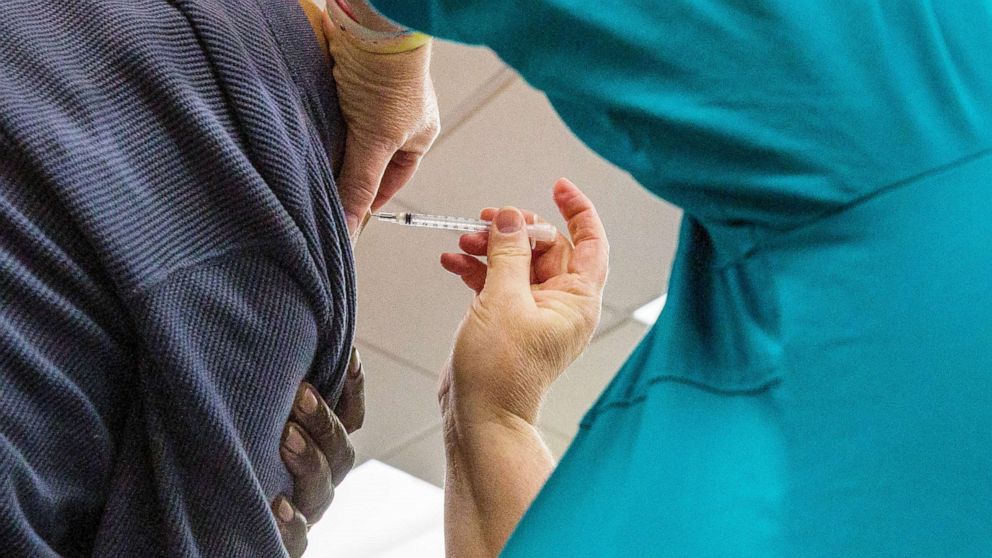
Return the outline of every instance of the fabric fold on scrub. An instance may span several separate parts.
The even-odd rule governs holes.
[[[980,556],[992,553],[992,414],[992,299],[985,292],[990,280],[992,175],[987,154],[992,147],[992,6],[980,0],[855,2],[683,0],[650,3],[543,0],[373,0],[385,16],[441,38],[488,46],[547,97],[570,129],[599,154],[630,173],[645,188],[685,210],[665,311],[584,420],[579,435],[504,550],[504,556]]]

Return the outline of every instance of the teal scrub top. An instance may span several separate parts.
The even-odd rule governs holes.
[[[489,46],[547,96],[571,130],[601,155],[631,173],[643,186],[686,212],[664,313],[584,419],[566,455],[503,551],[507,557],[716,556],[992,556],[992,3],[985,0],[666,0],[662,1],[520,0],[377,0],[375,5],[394,20],[446,39]]]

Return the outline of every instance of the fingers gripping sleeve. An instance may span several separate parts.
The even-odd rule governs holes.
[[[192,556],[278,556],[284,553],[268,505],[278,493],[291,494],[291,480],[279,457],[278,445],[294,393],[314,361],[318,330],[305,296],[286,273],[265,257],[245,254],[189,270],[150,291],[138,304],[138,325],[143,342],[140,375],[116,463],[117,467],[97,544],[96,555],[130,555],[131,546],[159,548],[166,554]],[[164,532],[150,534],[144,527],[160,525]],[[142,513],[161,516],[141,518]]]

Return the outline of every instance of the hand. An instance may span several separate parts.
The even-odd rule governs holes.
[[[408,52],[389,54],[370,53],[358,47],[354,39],[334,25],[325,13],[323,20],[324,29],[334,61],[334,73],[342,112],[348,128],[344,161],[339,184],[339,189],[349,229],[353,235],[367,212],[377,210],[408,182],[417,169],[423,156],[430,148],[441,130],[436,97],[429,71],[431,48],[430,43]]]
[[[283,460],[294,479],[293,497],[278,496],[271,506],[284,545],[292,558],[299,558],[306,549],[308,528],[319,520],[334,498],[334,489],[351,469],[355,458],[355,452],[347,435],[361,427],[364,417],[364,375],[358,352],[354,348],[345,385],[337,407],[332,412],[317,391],[308,383],[301,384],[284,431],[280,452]]]
[[[513,208],[483,210],[482,218],[495,220],[490,232],[462,236],[460,246],[467,254],[443,253],[441,263],[447,270],[460,276],[477,294],[458,330],[453,352],[443,373],[440,394],[443,410],[466,419],[513,418],[535,424],[542,399],[552,383],[585,349],[600,318],[602,294],[608,270],[609,248],[601,222],[590,200],[572,183],[562,178],[554,187],[554,200],[570,231],[572,242],[560,234],[553,243],[539,245],[532,251],[524,226],[525,215]],[[472,256],[488,255],[488,266]]]

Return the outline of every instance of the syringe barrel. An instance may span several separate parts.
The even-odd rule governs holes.
[[[396,214],[383,214],[380,218],[389,221],[410,226],[441,229],[467,233],[488,231],[492,222],[477,219],[414,213],[398,213]],[[557,229],[549,223],[537,223],[527,225],[528,236],[535,241],[554,242],[557,236]]]
[[[411,213],[402,214],[405,218],[405,224],[414,226],[464,232],[481,232],[489,229],[489,222],[476,219],[458,217]]]

